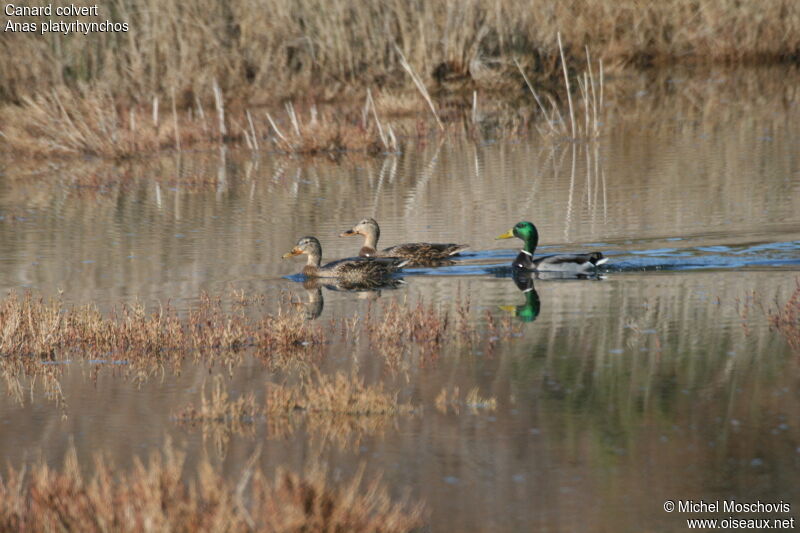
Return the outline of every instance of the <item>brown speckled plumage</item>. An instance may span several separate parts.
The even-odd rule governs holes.
[[[374,259],[362,257],[345,258],[321,265],[322,250],[318,239],[309,236],[301,238],[289,253],[284,254],[284,258],[305,254],[309,257],[301,272],[308,278],[336,278],[343,281],[356,283],[369,280],[381,280],[390,278],[392,274],[400,269],[406,262],[401,260],[385,259]]]
[[[382,250],[377,250],[377,243],[380,236],[380,229],[376,221],[371,218],[365,218],[348,231],[343,232],[340,236],[361,235],[365,237],[365,242],[359,252],[360,257],[392,257],[405,259],[409,261],[408,265],[417,265],[436,266],[453,263],[450,259],[461,251],[469,247],[465,244],[445,243],[428,243],[424,242],[399,244]]]

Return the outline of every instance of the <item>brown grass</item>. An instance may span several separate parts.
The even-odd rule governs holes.
[[[221,376],[216,376],[209,394],[206,397],[206,384],[204,383],[201,390],[201,401],[199,409],[190,405],[181,410],[176,416],[179,421],[192,423],[201,422],[222,422],[236,424],[243,423],[251,423],[259,413],[254,396],[251,391],[235,400],[230,399]]]
[[[494,397],[484,397],[480,396],[479,389],[476,387],[469,391],[465,399],[465,405],[474,413],[478,412],[478,410],[483,410],[494,411],[496,408],[497,402]]]
[[[325,358],[337,333],[342,342],[357,344],[365,337],[369,348],[384,356],[388,369],[406,368],[415,353],[423,356],[422,362],[437,357],[447,342],[471,349],[480,341],[488,357],[497,343],[517,335],[520,326],[507,317],[498,323],[489,312],[485,331],[475,326],[470,317],[469,303],[457,302],[454,319],[449,311],[421,302],[409,307],[393,300],[376,313],[324,325],[307,322],[304,311],[277,301],[277,312],[267,312],[265,306],[274,304],[261,297],[234,293],[229,301],[204,295],[183,316],[167,304],[150,311],[140,304],[121,306],[104,315],[95,306],[68,307],[59,299],[46,300],[28,293],[21,296],[13,292],[0,302],[0,374],[12,396],[21,402],[24,390],[36,388],[37,377],[47,397],[66,409],[66,400],[57,381],[65,366],[75,360],[111,363],[127,377],[141,382],[166,369],[178,371],[185,360],[232,367],[247,356],[255,356],[272,369],[301,376],[300,386],[275,386],[268,395],[266,413],[274,413],[273,403],[288,402],[292,406],[281,410],[356,415],[393,414],[411,409],[376,385],[366,385],[360,377],[340,375],[328,377],[316,372],[317,364]],[[236,418],[238,413],[258,414],[261,410],[248,399],[231,403],[217,384],[199,408],[189,408],[181,417],[189,421]],[[103,365],[95,365],[95,375]]]
[[[370,342],[390,359],[397,359],[412,346],[419,346],[426,354],[433,354],[439,351],[440,347],[450,334],[448,327],[450,320],[449,312],[439,310],[432,304],[426,305],[420,300],[416,306],[401,305],[397,300],[393,300],[386,304],[376,318],[368,317],[367,326]]]
[[[288,414],[296,410],[317,413],[357,415],[390,415],[410,412],[412,408],[409,404],[399,403],[395,394],[386,393],[381,384],[366,385],[363,379],[356,375],[349,376],[339,371],[333,376],[327,376],[316,371],[312,376],[306,379],[298,386],[273,385],[269,387],[268,392],[266,412],[273,415],[280,414]]]
[[[456,415],[460,412],[459,389],[458,385],[451,387],[443,387],[442,389],[435,399],[435,405],[437,410],[443,414],[447,414],[451,409]]]
[[[175,414],[175,419],[182,425],[199,425],[202,429],[204,440],[210,440],[214,442],[216,450],[220,456],[225,456],[231,437],[234,433],[241,435],[254,435],[253,425],[260,413],[253,393],[249,392],[234,400],[230,399],[222,376],[215,376],[208,396],[206,396],[206,382],[202,386],[200,406],[188,405]]]
[[[14,153],[36,156],[99,156],[118,159],[165,150],[180,150],[187,147],[206,147],[222,142],[242,142],[252,151],[265,150],[281,153],[311,155],[323,153],[333,154],[346,150],[373,154],[388,150],[397,151],[398,143],[395,131],[400,127],[387,125],[384,129],[375,112],[358,118],[357,109],[351,106],[352,112],[345,114],[328,110],[319,113],[313,105],[304,116],[292,106],[287,106],[286,112],[274,116],[266,112],[248,110],[225,115],[219,120],[213,115],[195,111],[201,107],[164,112],[155,98],[151,103],[127,108],[117,102],[108,90],[85,88],[72,90],[61,87],[48,93],[23,98],[21,104],[0,109],[0,118],[4,124],[1,138]]]
[[[382,353],[390,364],[395,363],[415,349],[425,358],[435,357],[446,343],[455,343],[465,346],[473,346],[480,341],[485,341],[487,353],[491,355],[494,345],[501,340],[507,340],[519,334],[520,326],[508,317],[503,317],[498,323],[490,312],[486,313],[487,331],[481,334],[470,314],[470,300],[461,301],[460,294],[455,301],[455,313],[438,308],[435,304],[425,304],[421,299],[414,305],[393,300],[386,304],[374,315],[370,312],[365,319],[365,324],[371,345]]]
[[[494,397],[485,398],[481,396],[477,387],[471,389],[463,400],[460,397],[460,391],[457,385],[452,387],[443,387],[435,400],[435,406],[440,413],[445,414],[451,411],[456,414],[460,413],[461,407],[467,407],[472,414],[476,414],[481,410],[492,411],[496,410],[497,402]]]
[[[321,413],[335,415],[391,415],[410,412],[413,408],[408,404],[398,402],[396,394],[386,393],[382,384],[366,385],[363,378],[355,374],[348,376],[340,371],[331,377],[316,371],[311,376],[302,378],[300,384],[269,384],[264,407],[257,407],[253,394],[249,393],[232,401],[225,389],[222,376],[215,377],[210,393],[206,397],[205,384],[202,386],[200,408],[190,405],[182,409],[176,416],[179,421],[188,422],[231,422],[252,421],[261,414],[274,415],[288,415],[296,412]]]
[[[95,306],[67,307],[59,299],[45,300],[28,293],[22,296],[12,293],[0,302],[0,366],[11,391],[21,389],[23,384],[10,385],[26,376],[56,376],[62,364],[72,359],[110,361],[121,363],[131,378],[145,379],[168,365],[178,368],[185,359],[232,364],[246,352],[252,353],[268,362],[290,358],[304,358],[320,344],[323,334],[321,329],[308,323],[295,313],[260,314],[254,310],[263,303],[258,297],[249,298],[235,310],[226,311],[221,300],[202,295],[198,304],[189,310],[187,317],[179,317],[176,311],[167,305],[149,313],[142,305],[125,305],[104,316]],[[58,400],[57,390],[51,386],[45,389],[50,396]]]
[[[560,31],[571,89],[589,103],[590,79],[575,73],[586,64],[586,46],[613,71],[625,65],[643,66],[678,61],[737,63],[797,62],[800,57],[800,6],[792,0],[738,1],[666,0],[662,2],[602,0],[595,2],[548,0],[529,5],[517,0],[466,0],[456,9],[444,0],[416,3],[391,0],[377,4],[364,0],[320,4],[318,0],[293,2],[242,0],[233,4],[199,0],[190,5],[174,0],[109,0],[100,7],[102,17],[129,23],[130,32],[77,35],[7,33],[0,43],[0,100],[14,104],[2,111],[2,138],[10,149],[40,154],[94,154],[117,157],[226,139],[243,141],[253,149],[273,148],[292,153],[334,153],[342,148],[371,151],[390,149],[397,124],[377,126],[388,114],[421,112],[428,107],[444,121],[445,94],[463,94],[461,106],[469,109],[473,100],[520,99],[527,95],[520,73],[524,73],[542,96],[544,115],[554,118],[548,95],[561,94],[560,108],[567,96],[561,93],[564,75],[557,35]],[[360,110],[367,88],[376,96],[369,112],[376,123],[342,117],[340,109]],[[262,109],[276,109],[288,101],[294,103],[284,111],[297,117],[272,128]],[[315,103],[337,102],[337,111],[309,118]]]
[[[769,309],[766,311],[769,322],[772,329],[778,332],[785,338],[792,350],[796,353],[800,354],[800,278],[796,282],[796,287],[789,299],[782,305],[778,305],[776,309]]]
[[[56,470],[42,463],[28,471],[10,468],[5,476],[0,477],[0,531],[78,531],[87,533],[105,531],[135,532],[150,531],[216,532],[369,531],[405,532],[423,526],[421,505],[392,501],[378,480],[364,482],[362,468],[349,480],[333,486],[323,467],[309,466],[301,475],[280,469],[271,480],[260,469],[249,466],[238,483],[228,480],[205,459],[198,465],[196,478],[188,481],[184,464],[185,454],[168,445],[164,452],[154,453],[146,466],[137,460],[131,472],[120,471],[100,456],[96,458],[94,473],[89,476],[82,475],[74,449],[68,452],[62,470]]]
[[[103,17],[129,22],[130,32],[77,35],[7,34],[0,45],[0,97],[19,101],[24,95],[85,81],[112,87],[131,101],[149,101],[159,93],[166,109],[174,91],[179,108],[194,106],[197,98],[211,104],[213,87],[217,84],[228,100],[259,102],[309,97],[319,100],[331,99],[353,87],[412,84],[401,67],[401,52],[415,72],[441,83],[466,80],[474,83],[495,78],[492,73],[513,71],[512,57],[523,55],[533,70],[558,76],[556,32],[562,31],[566,50],[580,60],[586,44],[611,63],[649,63],[690,58],[717,61],[795,60],[800,48],[800,8],[793,0],[703,2],[699,0],[668,0],[661,2],[602,0],[595,2],[548,0],[530,6],[518,0],[466,0],[457,11],[445,0],[417,3],[390,0],[379,5],[363,0],[322,4],[316,0],[293,2],[243,0],[229,5],[200,0],[189,5],[175,0],[109,0],[99,7]]]
[[[387,392],[382,384],[366,385],[363,378],[353,374],[349,376],[339,371],[334,376],[326,376],[317,371],[297,385],[282,385],[272,384],[268,386],[265,411],[272,435],[282,436],[293,431],[299,422],[304,422],[312,440],[321,445],[332,443],[343,449],[357,448],[365,436],[373,437],[381,435],[394,424],[396,416],[412,414],[414,409],[411,404],[398,402],[397,394]]]
[[[321,330],[310,325],[295,314],[281,312],[256,318],[250,317],[242,310],[227,312],[221,300],[202,295],[197,306],[190,309],[187,318],[183,319],[168,305],[160,307],[158,311],[147,312],[142,304],[126,305],[105,316],[92,305],[68,308],[58,299],[47,300],[36,298],[30,293],[20,296],[13,292],[0,302],[0,349],[6,359],[17,357],[39,360],[54,360],[69,353],[79,353],[82,357],[135,361],[139,360],[166,361],[178,357],[236,352],[251,346],[261,353],[267,354],[297,350],[320,342]],[[257,305],[257,300],[252,299],[246,305]]]
[[[323,445],[333,443],[344,449],[358,446],[363,437],[381,435],[393,425],[395,416],[414,412],[410,404],[398,402],[397,395],[385,391],[382,384],[366,385],[363,378],[355,374],[349,375],[339,372],[332,376],[325,375],[316,370],[294,383],[268,384],[264,403],[259,405],[251,391],[234,400],[229,396],[222,376],[215,376],[209,395],[203,385],[199,407],[191,404],[184,407],[175,414],[175,421],[184,426],[200,426],[204,440],[211,440],[220,456],[225,456],[232,435],[254,435],[254,425],[266,419],[268,435],[273,438],[282,438],[294,433],[299,426],[304,423],[313,440]]]
[[[262,308],[269,303],[259,296],[234,295],[230,310],[222,298],[202,294],[197,303],[182,317],[168,303],[148,312],[143,304],[121,305],[105,315],[92,305],[69,307],[57,298],[47,300],[29,293],[22,295],[12,292],[0,302],[0,350],[4,362],[17,361],[22,362],[59,361],[74,355],[81,358],[120,361],[134,364],[139,362],[164,363],[189,356],[206,360],[238,353],[250,348],[255,355],[267,358],[296,354],[315,348],[323,349],[339,325],[333,320],[327,328],[307,321],[303,313],[296,310],[285,311],[286,302],[278,302],[278,312],[265,313]],[[455,319],[451,319],[450,312],[420,301],[414,306],[392,300],[377,313],[344,321],[343,339],[359,340],[361,331],[366,331],[372,347],[389,352],[399,349],[401,354],[414,345],[428,354],[438,352],[446,341],[471,343],[478,339],[478,329],[470,320],[469,302],[457,302]],[[510,320],[497,321],[487,312],[488,342],[494,342],[512,336],[519,328]]]
[[[33,155],[86,155],[118,158],[143,153],[213,141],[216,131],[211,131],[203,124],[192,116],[184,113],[174,120],[163,117],[156,119],[154,111],[140,107],[123,109],[109,90],[83,88],[74,90],[58,87],[49,92],[24,97],[20,106],[5,107],[0,115],[4,124],[3,133],[10,149],[17,153]]]

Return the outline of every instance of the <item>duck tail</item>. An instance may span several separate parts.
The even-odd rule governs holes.
[[[593,252],[589,254],[589,260],[594,266],[598,266],[604,264],[609,260],[607,258],[603,257],[602,253],[598,252]]]
[[[456,255],[460,253],[462,251],[470,247],[469,246],[468,244],[456,244],[451,247],[448,251],[447,255],[450,256]]]

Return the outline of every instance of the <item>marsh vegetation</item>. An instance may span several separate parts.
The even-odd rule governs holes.
[[[200,463],[196,480],[185,481],[185,453],[168,443],[162,452],[153,453],[147,462],[138,462],[130,473],[121,473],[101,452],[97,455],[94,474],[82,476],[74,450],[68,452],[60,470],[40,463],[28,471],[9,469],[0,479],[0,531],[68,531],[99,532],[108,530],[134,532],[146,530],[183,531],[285,532],[294,531],[375,531],[404,532],[413,530],[424,523],[422,506],[405,502],[394,503],[380,482],[363,480],[363,470],[349,480],[332,484],[326,466],[311,464],[300,474],[281,469],[271,478],[250,462],[241,473],[237,483],[229,482],[208,460]],[[245,488],[251,496],[243,498]]]
[[[4,34],[0,48],[0,166],[0,530],[83,530],[281,531],[674,530],[676,517],[654,512],[669,497],[797,502],[800,333],[798,117],[798,7],[790,1],[542,2],[299,2],[110,0],[98,7],[105,18],[128,21],[131,31],[83,36]],[[366,216],[380,220],[381,247],[409,242],[469,243],[471,247],[446,265],[408,265],[387,283],[363,285],[304,279],[282,255],[304,235],[316,235],[330,259],[357,255],[361,242],[336,236]],[[534,220],[542,238],[536,254],[602,250],[609,267],[586,279],[510,276],[516,246],[492,240],[518,220]]]
[[[241,142],[251,149],[305,154],[346,150],[373,152],[396,151],[401,139],[443,129],[447,123],[467,116],[475,129],[497,124],[527,129],[529,123],[542,121],[549,130],[556,121],[563,135],[569,121],[571,137],[576,137],[572,93],[592,103],[593,136],[597,128],[597,114],[603,112],[602,73],[613,76],[649,66],[678,63],[725,64],[796,64],[800,53],[800,8],[790,0],[703,3],[697,0],[673,0],[657,3],[600,1],[594,3],[549,1],[527,6],[518,0],[415,3],[336,2],[322,8],[315,0],[291,3],[242,1],[222,4],[203,0],[194,3],[110,0],[99,7],[103,17],[127,21],[130,32],[77,35],[11,33],[0,44],[0,90],[3,142],[7,149],[41,155],[76,154],[116,157],[230,141]]]

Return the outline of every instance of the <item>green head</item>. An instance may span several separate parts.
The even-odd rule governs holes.
[[[533,223],[526,221],[520,221],[513,228],[504,234],[497,237],[497,239],[504,239],[516,237],[524,241],[524,250],[532,254],[538,244],[538,231]]]

